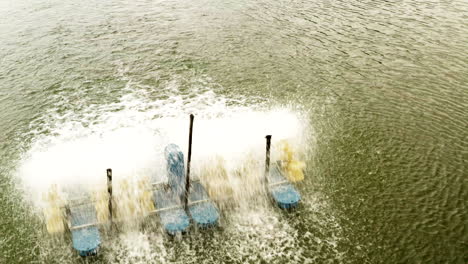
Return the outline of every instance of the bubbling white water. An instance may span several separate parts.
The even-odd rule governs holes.
[[[246,163],[259,165],[264,163],[265,135],[272,134],[274,142],[286,138],[295,146],[299,153],[304,153],[310,126],[302,114],[287,108],[269,109],[249,106],[241,103],[234,103],[208,89],[196,91],[189,95],[178,95],[173,82],[165,89],[174,94],[166,99],[149,99],[143,89],[129,92],[121,97],[120,102],[99,106],[91,105],[80,112],[68,111],[61,113],[52,111],[39,122],[51,133],[34,135],[33,144],[24,157],[18,172],[29,198],[40,207],[48,202],[41,198],[54,184],[61,190],[77,189],[78,187],[105,189],[107,167],[113,169],[114,182],[118,183],[124,181],[134,182],[145,177],[157,182],[166,180],[164,150],[167,144],[174,143],[180,146],[186,158],[188,143],[189,113],[195,114],[192,163],[194,174],[200,174],[203,167],[210,164],[214,157],[220,157],[225,161],[224,165],[231,179],[235,178],[234,173]],[[245,184],[237,184],[233,181],[232,185],[239,193],[246,189]],[[131,90],[131,84],[126,89]],[[64,192],[64,198],[69,198]],[[35,131],[42,130],[35,127]]]
[[[279,156],[275,143],[286,138],[299,156],[307,155],[314,140],[310,138],[313,133],[308,114],[288,107],[272,108],[257,102],[251,103],[241,100],[231,100],[216,94],[212,89],[195,87],[188,95],[180,91],[176,82],[170,82],[160,93],[168,95],[153,99],[147,92],[147,87],[136,85],[129,81],[119,101],[107,104],[73,108],[64,111],[60,104],[45,115],[31,123],[31,145],[23,157],[17,170],[17,175],[21,182],[27,199],[31,200],[40,215],[52,207],[51,201],[46,198],[50,190],[57,189],[63,202],[70,198],[99,191],[105,195],[95,196],[97,216],[107,215],[106,168],[112,168],[117,212],[114,217],[119,218],[121,234],[117,236],[107,236],[103,245],[105,261],[111,263],[160,263],[171,262],[179,253],[164,245],[164,237],[159,234],[154,235],[154,229],[141,228],[141,219],[152,228],[156,224],[153,217],[144,217],[142,205],[137,198],[143,192],[141,185],[142,180],[149,179],[147,188],[151,188],[149,182],[166,181],[166,162],[164,158],[164,149],[170,142],[179,145],[187,159],[189,120],[189,113],[195,114],[192,159],[192,177],[202,177],[207,167],[212,167],[220,160],[227,177],[221,181],[233,191],[229,199],[238,206],[229,212],[218,203],[222,216],[220,220],[225,232],[236,241],[232,247],[222,236],[214,235],[212,239],[224,247],[249,254],[252,247],[261,253],[251,256],[271,259],[279,256],[285,244],[293,247],[297,233],[286,224],[280,224],[280,217],[266,206],[266,195],[256,195],[262,190],[261,181],[265,159],[265,134],[273,135],[272,161]],[[47,259],[50,255],[67,257],[71,253],[60,245],[49,245],[46,239],[38,242]],[[180,257],[181,262],[194,253],[188,244],[190,240],[180,242],[179,246],[187,248]],[[213,174],[203,179],[211,182]],[[59,251],[48,252],[50,246]],[[62,219],[56,219],[56,225]]]

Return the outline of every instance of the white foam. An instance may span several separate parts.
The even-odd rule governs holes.
[[[163,242],[163,237],[152,233],[129,231],[121,234],[108,245],[110,248],[110,252],[106,256],[106,263],[138,264],[141,263],[166,263],[167,254]]]
[[[241,100],[234,101],[218,95],[210,89],[196,86],[190,94],[185,94],[179,90],[177,82],[169,82],[161,92],[172,95],[161,99],[150,99],[146,87],[142,87],[129,81],[119,102],[102,105],[90,105],[86,107],[80,107],[78,111],[71,109],[65,112],[51,109],[49,114],[32,123],[31,129],[34,139],[32,146],[24,156],[17,173],[24,185],[26,195],[38,204],[42,193],[46,192],[53,183],[63,189],[80,185],[94,186],[106,184],[106,168],[113,168],[114,180],[128,179],[149,176],[156,180],[165,179],[165,162],[163,156],[164,147],[170,143],[177,143],[186,154],[188,141],[189,113],[195,113],[192,164],[195,172],[204,162],[209,162],[214,155],[221,155],[226,161],[226,167],[234,169],[249,159],[257,159],[259,164],[264,161],[265,135],[272,134],[274,142],[285,138],[290,139],[300,152],[305,152],[306,135],[310,132],[310,126],[302,114],[286,108],[269,109],[261,106],[251,106]],[[36,131],[50,131],[45,133]]]

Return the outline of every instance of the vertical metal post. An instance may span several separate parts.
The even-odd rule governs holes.
[[[70,231],[71,225],[71,210],[69,204],[66,204],[65,207],[65,225],[67,230]]]
[[[107,169],[107,188],[109,196],[108,207],[110,220],[111,226],[112,229],[113,222],[113,218],[112,201],[112,169],[108,168],[110,169]]]
[[[265,170],[265,182],[266,184],[268,180],[268,176],[270,171],[270,155],[271,137],[272,137],[271,135],[267,135],[266,138],[266,153]]]
[[[185,188],[184,205],[184,206],[187,211],[188,207],[188,201],[190,182],[190,169],[191,161],[192,143],[193,123],[194,119],[194,115],[192,114],[190,114],[190,118],[189,137],[188,152],[187,163],[186,182]]]

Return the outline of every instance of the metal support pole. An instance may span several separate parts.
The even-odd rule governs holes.
[[[265,182],[266,184],[268,180],[268,176],[270,171],[270,155],[271,137],[272,137],[271,135],[267,135],[266,138],[266,153],[265,170]]]
[[[69,204],[67,204],[64,206],[65,212],[65,225],[67,230],[70,231],[71,225],[71,210]]]
[[[113,222],[113,218],[112,201],[112,169],[108,168],[110,169],[107,169],[107,188],[109,196],[108,204],[109,216],[111,227],[112,229]]]
[[[188,207],[188,200],[190,184],[190,169],[191,161],[192,143],[193,123],[194,119],[194,115],[192,114],[190,114],[190,118],[189,137],[188,152],[187,163],[186,182],[185,186],[184,205],[184,206],[187,211]]]

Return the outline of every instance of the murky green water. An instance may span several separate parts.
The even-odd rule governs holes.
[[[84,261],[112,263],[468,263],[468,1],[397,1],[148,1],[68,1],[20,1],[2,0],[0,6],[0,263],[79,263]],[[156,227],[138,229],[105,236],[100,257],[83,261],[71,250],[69,237],[46,238],[38,211],[29,199],[22,171],[42,151],[94,135],[105,137],[106,131],[120,128],[151,127],[166,117],[193,112],[208,118],[228,116],[232,112],[275,112],[277,108],[288,109],[304,123],[302,150],[308,166],[306,180],[298,185],[304,198],[301,209],[288,214],[262,203],[251,209],[226,211],[221,229],[204,233],[194,232],[178,241],[169,239]],[[260,131],[261,127],[244,125],[237,119],[239,131]],[[28,179],[34,178],[38,182],[50,176],[29,171]],[[45,171],[54,172],[54,160],[44,160]],[[69,162],[69,152],[55,163]],[[280,125],[288,120],[276,118]]]

